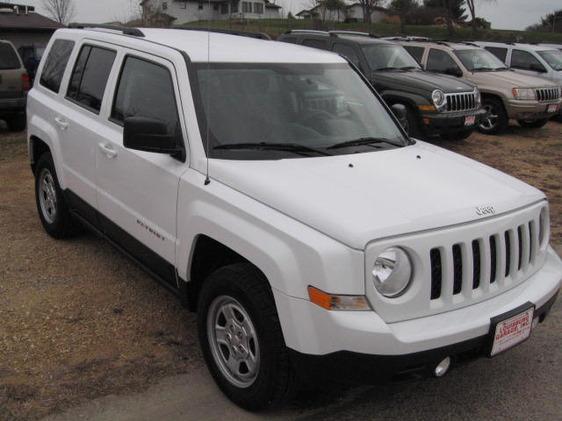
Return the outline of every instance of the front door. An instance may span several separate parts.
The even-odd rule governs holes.
[[[97,149],[98,208],[101,215],[103,230],[108,237],[122,246],[154,273],[167,282],[175,286],[176,205],[180,175],[187,170],[187,165],[168,155],[131,150],[123,147],[123,122],[130,117],[146,117],[164,122],[171,133],[178,130],[180,126],[177,91],[173,76],[173,65],[166,60],[136,53],[125,55],[116,85],[110,112],[110,124]]]

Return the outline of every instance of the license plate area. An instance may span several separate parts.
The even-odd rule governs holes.
[[[471,126],[475,124],[476,118],[475,116],[466,116],[465,119],[464,125],[467,126]]]
[[[550,113],[557,112],[559,107],[558,104],[550,104],[552,105],[548,105],[547,112]]]
[[[511,311],[495,317],[491,319],[490,334],[489,356],[492,357],[502,353],[523,342],[531,336],[535,305],[529,302]]]

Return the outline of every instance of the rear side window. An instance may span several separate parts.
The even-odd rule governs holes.
[[[449,72],[453,70],[460,70],[458,66],[455,62],[449,55],[449,54],[443,51],[435,49],[431,49],[428,57],[427,66],[427,70],[430,71],[440,73],[445,73]]]
[[[411,46],[404,46],[404,47],[411,56],[412,56],[421,66],[423,57],[424,49],[423,47]]]
[[[322,49],[326,49],[328,48],[328,44],[327,40],[313,39],[305,39],[302,44],[303,45],[315,48]]]
[[[73,41],[59,39],[54,42],[50,50],[43,68],[40,80],[41,85],[56,93],[59,92],[63,76],[75,44]]]
[[[111,120],[121,125],[128,117],[143,117],[165,123],[168,128],[168,134],[175,134],[180,126],[172,78],[170,72],[166,67],[141,59],[133,57],[128,57],[123,66],[111,115]]]
[[[360,60],[358,55],[354,48],[348,45],[343,44],[339,43],[336,43],[333,47],[333,51],[338,53],[345,57],[352,62],[355,66],[360,67]]]
[[[21,65],[17,54],[11,45],[7,43],[0,43],[0,70],[19,69]]]
[[[487,50],[493,54],[504,63],[506,62],[507,52],[507,48],[493,47],[483,47]]]
[[[513,49],[512,53],[511,62],[511,67],[518,69],[536,71],[545,71],[544,66],[531,54],[525,51]]]
[[[110,73],[116,56],[114,51],[103,48],[85,45],[81,50],[75,65],[66,97],[97,113],[100,111],[107,82]]]

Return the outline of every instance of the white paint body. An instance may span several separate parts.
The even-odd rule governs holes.
[[[538,307],[551,298],[560,287],[562,263],[545,240],[542,245],[534,244],[534,260],[515,274],[454,297],[448,288],[439,300],[429,300],[428,256],[430,247],[444,247],[501,232],[526,221],[538,221],[538,214],[547,204],[544,194],[523,182],[477,162],[423,142],[393,150],[352,155],[267,161],[209,160],[210,184],[204,185],[207,162],[198,124],[185,60],[177,49],[185,51],[193,62],[207,61],[207,36],[206,32],[143,29],[146,39],[118,35],[105,31],[59,30],[54,37],[75,40],[72,64],[82,43],[99,44],[118,51],[99,115],[91,113],[64,98],[73,65],[68,66],[58,95],[37,84],[29,95],[29,138],[38,137],[50,146],[61,187],[70,189],[128,233],[175,266],[180,277],[189,281],[192,248],[199,235],[211,237],[252,262],[265,274],[272,288],[287,347],[304,353],[321,354],[344,350],[373,354],[396,355],[427,350],[480,336],[488,331],[491,318],[531,300]],[[184,164],[168,156],[130,150],[122,146],[122,128],[108,119],[123,58],[127,53],[148,58],[165,66],[172,72],[188,159]],[[343,63],[343,59],[335,54],[293,45],[211,33],[211,62]],[[399,246],[411,252],[415,274],[411,288],[398,299],[386,299],[376,292],[370,274],[375,257],[387,246]],[[311,285],[334,294],[366,295],[374,311],[327,311],[308,301],[307,286]],[[496,215],[480,217],[474,209],[484,205],[494,205]],[[62,116],[70,122],[67,130],[61,130],[54,122]],[[116,156],[108,157],[98,145],[111,144]],[[164,241],[149,233],[137,220],[165,236]],[[445,266],[448,272],[452,267],[446,253]],[[483,266],[485,276],[490,268]]]

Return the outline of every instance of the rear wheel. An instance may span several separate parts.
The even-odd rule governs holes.
[[[227,397],[240,406],[250,410],[259,410],[282,402],[289,396],[295,383],[276,310],[271,290],[264,275],[249,263],[238,263],[218,269],[204,282],[199,300],[198,311],[198,328],[200,341],[205,359],[211,373],[219,387]]]
[[[482,102],[483,107],[487,113],[479,124],[478,128],[481,133],[488,134],[500,134],[507,130],[509,123],[509,119],[502,103],[499,99],[492,97],[485,97]]]
[[[518,120],[518,122],[521,127],[528,128],[541,128],[545,126],[548,122],[549,120],[547,117],[546,119],[530,120]]]
[[[37,208],[42,225],[49,235],[55,238],[66,238],[75,234],[78,229],[69,212],[61,189],[59,185],[51,154],[49,153],[44,153],[37,162],[35,174],[35,191]]]

